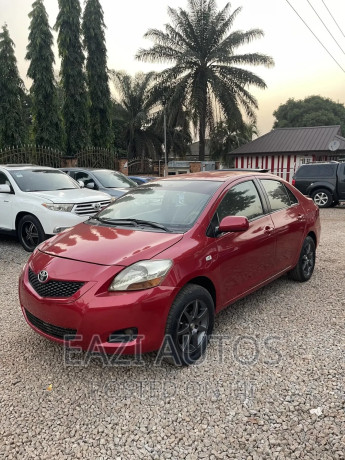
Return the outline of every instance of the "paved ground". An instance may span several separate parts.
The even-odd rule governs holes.
[[[105,366],[97,359],[87,360],[84,356],[64,356],[61,348],[35,334],[26,324],[20,311],[16,292],[18,275],[28,256],[16,241],[0,238],[0,320],[2,336],[0,351],[0,459],[7,459],[157,459],[314,459],[343,459],[345,450],[345,302],[344,298],[345,236],[345,206],[321,211],[323,228],[313,280],[305,284],[295,283],[284,277],[224,311],[217,317],[214,339],[203,363],[186,369],[177,369],[168,365],[154,366],[155,354],[144,357],[143,365],[122,366],[117,363]]]

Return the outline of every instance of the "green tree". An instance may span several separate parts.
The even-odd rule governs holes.
[[[107,56],[104,31],[105,26],[103,12],[99,0],[87,0],[85,7],[82,26],[84,38],[84,45],[87,52],[87,60],[86,65],[90,104],[90,132],[91,142],[94,146],[103,147],[109,147],[111,143],[111,116],[110,111],[111,103],[109,85],[109,79],[107,69]]]
[[[112,71],[113,80],[119,96],[117,100],[117,119],[122,121],[122,126],[124,131],[123,138],[127,147],[128,159],[144,156],[154,157],[162,154],[162,139],[158,136],[153,124],[154,118],[152,114],[152,110],[155,104],[151,96],[151,90],[155,76],[154,72],[146,73],[139,73],[132,77],[128,74],[124,72]]]
[[[32,10],[29,15],[31,21],[30,25],[29,42],[27,49],[26,59],[31,60],[27,74],[33,81],[30,91],[32,96],[33,129],[34,139],[36,144],[42,145],[54,148],[61,148],[62,140],[62,132],[61,119],[59,114],[53,68],[54,60],[54,55],[52,50],[53,38],[49,24],[47,14],[42,0],[36,0],[32,6]]]
[[[66,137],[66,150],[68,155],[75,156],[81,149],[89,144],[88,127],[88,118],[86,80],[83,70],[84,58],[80,37],[81,26],[80,21],[81,10],[79,0],[58,0],[59,10],[55,28],[58,32],[58,42],[59,54],[61,58],[61,81],[64,92],[63,114]]]
[[[230,120],[226,121],[221,121],[216,124],[210,133],[209,148],[211,157],[216,160],[221,160],[226,163],[229,159],[227,154],[241,146],[249,142],[253,139],[253,136],[258,134],[256,125],[253,123],[234,123]]]
[[[291,98],[285,103],[280,105],[277,110],[272,113],[276,119],[272,128],[299,127],[322,126],[341,125],[341,129],[343,136],[345,133],[345,104],[337,103],[328,98],[326,98],[316,95],[300,100],[295,100]]]
[[[266,88],[265,82],[254,73],[241,67],[243,65],[262,65],[269,66],[273,65],[273,58],[259,53],[235,54],[236,49],[264,35],[261,30],[255,29],[244,32],[240,31],[234,31],[230,33],[233,23],[241,8],[237,8],[234,12],[230,13],[230,7],[229,3],[219,12],[215,0],[188,0],[188,10],[168,8],[172,24],[165,24],[165,32],[155,29],[150,29],[144,36],[153,40],[155,44],[148,50],[141,49],[137,54],[137,58],[144,61],[173,63],[173,66],[160,72],[160,78],[163,83],[173,88],[172,100],[174,105],[184,102],[191,108],[194,124],[198,127],[199,135],[199,158],[203,161],[205,154],[205,141],[207,128],[212,128],[215,119],[214,110],[217,102],[225,119],[231,119],[239,123],[242,119],[242,110],[247,115],[250,121],[255,122],[256,118],[255,109],[259,108],[255,98],[246,88],[251,85],[261,88]]]
[[[24,84],[19,75],[14,49],[15,45],[10,37],[7,25],[4,25],[0,34],[0,146],[3,147],[21,144],[26,142],[27,138],[27,131],[26,116],[24,112],[23,105],[27,102]]]

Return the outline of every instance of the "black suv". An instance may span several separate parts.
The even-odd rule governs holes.
[[[300,191],[304,194],[310,196],[318,206],[323,208],[338,205],[340,201],[345,201],[345,162],[330,161],[332,162],[328,162],[312,163],[301,165],[297,170],[293,178],[292,184]]]

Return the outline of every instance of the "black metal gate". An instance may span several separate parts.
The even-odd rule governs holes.
[[[118,160],[117,156],[115,152],[108,149],[96,148],[88,148],[78,153],[77,158],[79,168],[80,167],[96,168],[116,170],[118,169]]]
[[[46,147],[28,144],[26,145],[16,146],[10,147],[0,150],[0,164],[31,164],[43,166],[48,166],[57,168],[61,168],[61,159],[63,155],[61,151],[53,149]]]

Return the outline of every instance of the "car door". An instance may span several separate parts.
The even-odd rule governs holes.
[[[220,303],[224,305],[243,295],[248,291],[271,277],[275,272],[275,245],[274,226],[270,216],[265,214],[265,210],[258,190],[253,180],[246,180],[231,187],[221,201],[213,218],[213,223],[220,222],[225,216],[246,216],[249,221],[249,230],[238,233],[231,232],[219,235],[216,240],[218,259],[218,276],[220,280]]]
[[[13,203],[14,195],[13,193],[0,193],[0,229],[8,231],[14,229]],[[12,188],[10,180],[4,172],[0,172],[0,185],[8,185]]]
[[[259,181],[266,193],[271,211],[271,217],[274,224],[276,236],[276,258],[277,270],[282,271],[292,266],[296,261],[296,255],[299,254],[304,237],[306,222],[304,214],[304,210],[291,190],[280,181],[273,179],[260,179]]]

